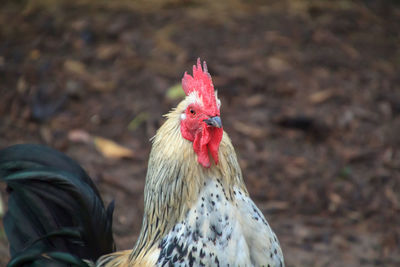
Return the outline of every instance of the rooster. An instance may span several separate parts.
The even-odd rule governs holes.
[[[113,203],[106,209],[98,191],[88,175],[73,161],[61,153],[40,145],[17,145],[0,151],[0,179],[8,184],[9,198],[9,208],[4,220],[5,230],[10,243],[11,260],[8,266],[96,266],[100,267],[139,266],[285,266],[279,242],[262,213],[251,199],[244,183],[241,170],[231,140],[223,130],[220,114],[221,103],[218,98],[205,62],[202,67],[199,59],[193,69],[193,75],[184,74],[181,85],[187,97],[176,108],[166,115],[167,119],[154,136],[147,172],[144,195],[144,212],[142,228],[137,241],[132,250],[116,251],[112,235],[112,223]]]

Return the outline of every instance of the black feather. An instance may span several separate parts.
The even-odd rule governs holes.
[[[8,266],[88,266],[82,259],[96,261],[100,256],[113,252],[115,247],[112,235],[112,218],[114,203],[110,204],[106,211],[99,193],[91,179],[78,164],[63,154],[47,147],[38,145],[16,145],[0,151],[0,180],[7,183],[9,194],[8,210],[4,219],[4,228],[10,244],[11,261]]]

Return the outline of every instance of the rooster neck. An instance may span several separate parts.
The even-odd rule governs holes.
[[[210,180],[216,180],[223,188],[229,200],[233,199],[233,188],[240,188],[246,195],[247,192],[233,146],[227,134],[224,132],[219,151],[219,162],[217,166],[213,162],[209,169],[202,167],[197,161],[197,157],[193,150],[193,144],[182,137],[180,130],[181,103],[178,108],[167,115],[167,120],[159,130],[154,138],[148,166],[148,170],[146,178],[143,222],[140,235],[131,255],[131,260],[136,261],[146,255],[147,251],[157,243],[175,224],[183,219],[192,205],[197,201],[200,193]]]

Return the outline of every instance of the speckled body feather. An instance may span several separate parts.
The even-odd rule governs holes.
[[[97,266],[168,266],[172,265],[181,266],[283,266],[284,262],[278,240],[260,211],[250,198],[244,183],[235,152],[228,135],[224,132],[219,150],[219,161],[217,165],[213,163],[208,169],[197,163],[197,159],[192,147],[192,143],[182,137],[180,131],[180,116],[188,105],[188,97],[179,104],[177,108],[167,115],[167,120],[159,130],[153,140],[153,146],[150,157],[145,189],[145,208],[142,229],[136,244],[132,251],[126,251],[104,256],[98,261]]]

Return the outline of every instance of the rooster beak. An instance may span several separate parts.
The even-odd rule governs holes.
[[[213,127],[220,128],[222,127],[222,123],[220,118],[219,116],[216,116],[212,117],[208,118],[210,119],[205,119],[204,122],[209,126]]]

